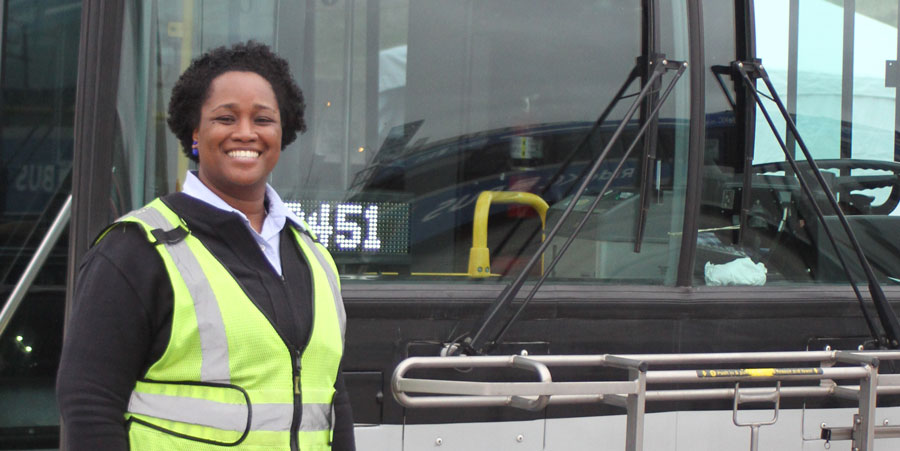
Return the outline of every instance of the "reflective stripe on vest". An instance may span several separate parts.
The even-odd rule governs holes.
[[[346,328],[346,315],[338,282],[337,274],[332,268],[331,264],[327,261],[325,256],[316,244],[317,244],[309,235],[299,232],[294,233],[301,238],[314,253],[320,266],[325,270],[326,274],[332,294],[335,300],[335,305],[338,315],[339,324],[342,340],[344,339]]]
[[[228,345],[224,324],[218,303],[208,280],[204,274],[199,262],[184,240],[173,244],[165,243],[166,247],[185,282],[197,312],[198,330],[201,342],[202,361],[201,372],[201,381],[229,383],[230,379]],[[151,206],[147,206],[130,214],[153,228],[168,231],[179,226],[168,221],[161,213]]]
[[[245,431],[248,413],[252,410],[252,421],[250,430],[276,431],[289,431],[294,407],[288,404],[255,404],[249,409],[244,405],[222,403],[196,398],[176,398],[163,395],[136,392],[132,394],[128,409],[132,412],[155,416],[154,413],[171,412],[166,419],[239,432]],[[313,431],[326,430],[330,428],[331,404],[302,404],[303,409],[300,431]]]
[[[227,443],[229,439],[217,440],[216,430],[229,431],[247,438],[247,444],[268,446],[273,442],[253,441],[254,434],[247,432],[281,433],[290,432],[294,406],[294,389],[241,388],[233,385],[226,325],[216,292],[221,295],[222,285],[213,288],[201,262],[215,258],[199,243],[199,248],[205,256],[197,254],[199,241],[189,235],[178,242],[157,242],[171,277],[183,279],[184,287],[196,314],[200,366],[199,380],[171,382],[152,380],[138,382],[129,402],[128,415],[145,424],[148,417],[185,425],[177,435],[191,437],[183,429],[206,427],[215,429],[201,431],[214,442]],[[299,439],[301,446],[323,446],[327,449],[333,426],[333,384],[342,351],[346,319],[337,275],[332,262],[320,245],[306,234],[291,228],[298,245],[309,262],[313,285],[313,319],[308,350],[304,351],[300,385],[303,400]],[[154,230],[171,231],[180,226],[180,218],[158,199],[147,206],[124,217],[120,221],[136,222],[142,225],[151,241],[156,241]],[[283,364],[289,370],[294,367],[293,357],[279,337],[280,351],[287,351],[286,359],[278,358],[263,366],[267,368]],[[234,295],[252,304],[241,289],[239,294]],[[266,320],[267,333],[277,334]],[[331,349],[324,354],[307,355],[327,348]],[[153,372],[154,365],[148,373],[148,379],[155,379]],[[269,348],[262,348],[266,355],[273,351]],[[307,358],[317,363],[307,366]],[[273,440],[268,436],[258,436],[265,440]],[[245,362],[249,351],[243,350]],[[254,370],[244,368],[244,374]],[[293,388],[293,380],[286,384]]]

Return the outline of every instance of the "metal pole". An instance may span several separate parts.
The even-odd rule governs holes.
[[[758,451],[759,427],[761,425],[755,424],[751,426],[751,430],[750,451]]]
[[[797,89],[798,85],[799,26],[799,0],[790,0],[789,11],[789,25],[787,75],[786,106],[789,113],[796,120],[798,101]],[[796,140],[792,134],[787,134],[785,141],[789,152],[792,156],[796,156]]]
[[[348,0],[345,5],[345,11],[344,74],[345,78],[344,89],[344,130],[342,156],[343,158],[343,168],[341,176],[342,189],[349,189],[350,177],[351,139],[351,126],[353,106],[352,104],[354,68],[354,49],[353,42],[355,22],[355,0]]]
[[[894,122],[895,126],[894,135],[894,152],[893,161],[900,161],[900,95],[897,94],[900,90],[895,89],[894,93],[895,97],[895,113]],[[898,62],[900,62],[900,0],[898,0],[897,29],[898,30],[897,37],[897,53],[896,57]]]
[[[852,158],[852,137],[853,125],[852,120],[854,91],[853,87],[854,69],[855,13],[856,9],[855,0],[844,0],[843,5],[842,73],[841,110],[841,127],[839,135],[840,149],[840,158],[845,159]],[[850,175],[850,168],[841,171],[841,175]]]
[[[0,314],[0,337],[2,335],[32,284],[34,280],[59,238],[62,232],[68,224],[71,212],[72,195],[70,194],[52,223],[47,233],[39,245],[35,253],[14,288]]]
[[[627,394],[626,407],[627,413],[626,436],[626,451],[642,451],[643,447],[643,431],[646,402],[646,371],[639,369],[629,369],[630,378],[638,384],[634,393]]]
[[[858,430],[857,450],[861,451],[872,451],[874,448],[876,409],[876,403],[878,387],[878,367],[872,364],[864,366],[869,374],[865,379],[860,380],[859,403],[859,414],[853,420],[857,422]]]

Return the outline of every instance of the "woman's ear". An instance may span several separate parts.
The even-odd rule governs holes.
[[[196,128],[192,134],[192,144],[191,155],[196,158],[199,158],[199,146],[198,139],[199,135],[198,130]]]

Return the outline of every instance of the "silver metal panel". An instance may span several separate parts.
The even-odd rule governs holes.
[[[464,423],[440,425],[410,425],[405,427],[402,451],[436,450],[441,451],[544,451],[544,420],[535,420],[524,422]],[[564,450],[568,448],[554,446],[545,449]],[[359,451],[369,451],[364,443]],[[459,415],[464,415],[465,411],[461,410]],[[596,447],[596,442],[588,445]]]
[[[420,450],[511,451],[527,450],[556,451],[619,451],[625,448],[625,419],[624,415],[547,420],[544,434],[544,421],[481,423],[465,423],[434,425],[410,425],[405,427],[398,425],[357,426],[355,430],[358,451],[416,451]],[[749,449],[750,430],[732,425],[732,411],[668,412],[646,414],[645,429],[644,449],[655,451],[745,451]],[[775,451],[824,450],[825,442],[817,438],[805,440],[801,433],[805,418],[802,410],[783,410],[776,425],[762,427],[759,433],[759,450]],[[875,441],[875,451],[900,449],[900,439],[879,440]],[[850,418],[856,409],[837,409],[811,412],[815,414],[835,413]],[[848,449],[849,442],[832,442],[832,449]],[[771,410],[759,414],[771,416]],[[516,440],[522,434],[522,442]]]
[[[395,451],[403,449],[403,425],[358,425],[355,426],[354,434],[355,434],[356,449],[360,451]]]
[[[677,450],[718,451],[745,451],[750,449],[750,428],[733,426],[731,411],[705,411],[703,412],[678,412],[677,421]],[[770,451],[795,451],[801,448],[802,441],[801,434],[802,412],[798,410],[781,411],[778,422],[773,425],[761,427],[759,431],[759,449]],[[771,418],[771,410],[763,409],[759,414],[764,419]],[[754,419],[748,416],[746,420],[751,421]]]
[[[843,408],[839,409],[826,409],[808,410],[804,412],[803,425],[803,440],[816,440],[820,437],[821,431],[821,426],[823,423],[830,427],[850,427],[854,413],[855,414],[859,411],[855,408]],[[875,414],[875,423],[876,427],[882,425],[900,425],[900,407],[879,407]],[[900,441],[898,441],[895,447],[884,448],[884,443],[894,443],[879,439],[875,441],[875,450],[886,449],[900,449]]]
[[[558,419],[551,419],[547,421],[546,435],[547,441],[546,450],[550,451],[569,450],[575,451],[600,450],[625,450],[626,417],[622,415],[617,416]],[[658,451],[677,451],[677,444],[675,438],[678,425],[677,411],[645,415],[644,449]]]

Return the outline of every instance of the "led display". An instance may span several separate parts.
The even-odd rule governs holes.
[[[286,206],[307,223],[320,242],[333,253],[340,254],[356,253],[372,255],[407,255],[409,248],[409,204],[401,202],[331,201],[313,200],[285,201]]]

